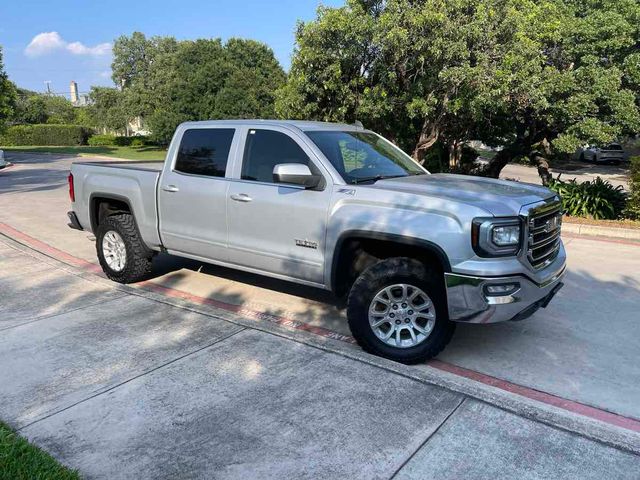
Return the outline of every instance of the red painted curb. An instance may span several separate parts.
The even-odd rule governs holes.
[[[640,420],[624,416],[514,383],[472,370],[435,359],[428,361],[430,367],[530,399],[606,423],[640,433]],[[300,321],[263,312],[195,295],[148,281],[137,283],[137,287],[153,291],[169,297],[183,299],[199,304],[209,305],[247,317],[267,321],[293,329],[306,331],[322,337],[334,339],[353,344],[357,342],[352,337],[321,327],[311,325]],[[0,233],[14,239],[39,252],[92,273],[103,273],[99,266],[55,248],[8,225],[0,222]]]

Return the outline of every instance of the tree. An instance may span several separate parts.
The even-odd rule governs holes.
[[[178,124],[184,121],[224,118],[274,117],[275,91],[284,83],[285,75],[270,49],[263,44],[251,40],[231,39],[224,44],[218,39],[204,39],[177,42],[174,38],[160,37],[149,39],[137,32],[130,37],[122,37],[114,44],[114,78],[122,87],[124,109],[132,116],[140,115],[144,117],[155,139],[161,142],[168,142]]]
[[[39,124],[46,123],[48,118],[47,107],[43,96],[34,92],[19,88],[17,90],[17,97],[11,121],[17,124]]]
[[[8,120],[12,115],[16,97],[15,87],[8,77],[4,69],[2,49],[0,46],[0,132],[2,132],[6,126]]]
[[[17,99],[15,100],[13,113],[11,117],[11,122],[15,124],[41,124],[45,123],[56,124],[76,124],[78,111],[67,98],[34,92],[21,88],[17,88]]]
[[[640,5],[633,0],[385,0],[350,0],[341,8],[320,7],[316,20],[298,25],[295,52],[287,84],[277,94],[276,109],[281,116],[351,122],[358,119],[392,139],[420,160],[437,141],[445,144],[455,167],[461,156],[461,146],[471,138],[504,147],[485,171],[496,177],[503,166],[517,156],[528,156],[543,166],[549,153],[567,154],[584,142],[606,142],[640,127],[637,86],[640,75],[638,49]]]
[[[55,124],[76,124],[76,109],[69,100],[61,96],[47,95],[39,95],[44,101],[47,118],[46,123]]]
[[[90,123],[94,126],[105,130],[114,131],[122,133],[126,132],[128,118],[124,104],[122,92],[115,88],[103,87],[97,87],[93,86],[89,92],[90,104],[87,108],[87,113]]]

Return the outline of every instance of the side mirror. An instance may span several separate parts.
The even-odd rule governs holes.
[[[288,163],[286,164],[276,164],[273,170],[273,179],[275,183],[280,183],[298,185],[303,186],[308,189],[316,188],[320,183],[322,178],[319,174],[314,176],[307,165],[296,163]]]

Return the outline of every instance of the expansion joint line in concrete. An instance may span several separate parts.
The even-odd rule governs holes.
[[[3,331],[22,326],[37,322],[42,320],[49,319],[59,316],[82,310],[96,306],[101,305],[121,299],[126,296],[126,292],[122,292],[122,294],[115,297],[104,300],[102,300],[77,307],[67,310],[61,312],[43,315],[18,324],[13,325],[1,328],[0,327],[0,331]]]
[[[184,354],[132,377],[125,380],[106,389],[98,392],[74,403],[48,414],[29,423],[17,429],[18,432],[31,426],[37,423],[47,419],[87,401],[114,390],[130,382],[167,366],[222,342],[247,329],[243,327],[229,334],[219,338],[212,342],[206,345]]]
[[[435,436],[442,427],[458,410],[467,399],[469,397],[463,396],[458,403],[444,419],[425,439],[418,447],[415,451],[410,454],[405,460],[395,471],[390,478],[391,480],[397,476],[397,475],[426,444]]]

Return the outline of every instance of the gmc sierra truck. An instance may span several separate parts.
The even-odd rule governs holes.
[[[469,176],[430,173],[389,141],[360,126],[302,121],[237,120],[182,123],[176,130],[164,162],[74,162],[68,184],[73,209],[69,213],[71,227],[95,233],[97,256],[106,275],[115,282],[132,283],[149,276],[154,255],[163,252],[330,290],[347,299],[347,318],[353,336],[366,351],[405,363],[419,362],[437,355],[450,342],[456,322],[485,323],[524,319],[548,304],[562,285],[566,256],[561,237],[561,200],[551,191],[541,186]]]

